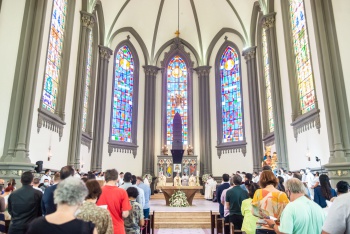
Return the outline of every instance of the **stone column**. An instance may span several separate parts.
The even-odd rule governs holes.
[[[251,127],[252,149],[253,155],[253,171],[259,171],[261,167],[260,162],[263,155],[262,134],[262,129],[260,112],[259,89],[257,70],[256,53],[256,46],[245,49],[243,52],[243,55],[245,58],[247,66],[248,83],[249,97],[250,119]]]
[[[144,110],[144,123],[143,146],[143,156],[142,175],[147,174],[156,175],[154,174],[155,142],[155,110],[156,76],[160,69],[155,66],[147,65],[143,66],[145,73],[145,87]]]
[[[350,181],[350,121],[348,104],[346,94],[343,71],[337,37],[336,27],[334,20],[334,14],[331,0],[315,1],[311,1],[312,6],[314,26],[318,56],[318,61],[319,65],[326,117],[326,122],[330,152],[329,163],[323,166],[330,172],[328,174],[332,180],[333,185],[342,180]]]
[[[211,137],[210,112],[211,114],[210,107],[210,101],[209,80],[210,66],[201,66],[194,69],[198,75],[198,83],[199,105],[199,122],[200,144],[200,175],[207,174],[212,174],[212,160]]]
[[[278,55],[275,22],[275,17],[276,13],[271,13],[266,15],[262,19],[262,24],[266,32],[268,53],[270,64],[270,76],[271,94],[273,111],[274,121],[274,126],[275,142],[278,159],[278,167],[286,169],[288,168],[288,156],[285,125],[282,92],[281,83],[281,79],[278,60]],[[297,102],[299,106],[299,99],[297,101]]]
[[[91,170],[101,171],[102,167],[102,162],[104,139],[105,120],[106,104],[107,85],[108,75],[108,67],[110,56],[114,53],[110,48],[103,46],[99,46],[99,60],[97,80],[96,95],[95,103],[94,120],[93,132],[94,134],[92,143],[91,160]]]
[[[11,102],[8,119],[3,154],[0,161],[0,178],[5,179],[12,178],[19,179],[23,171],[34,170],[35,165],[31,163],[29,156],[29,148],[33,113],[37,82],[38,70],[42,45],[43,27],[45,21],[45,17],[47,1],[44,0],[26,1],[23,20],[15,71],[14,78],[6,77],[2,79],[13,79],[13,87],[12,91]]]
[[[79,47],[77,67],[77,71],[75,81],[74,98],[74,102],[72,112],[72,116],[70,138],[69,144],[68,161],[68,165],[74,166],[76,168],[80,168],[80,149],[81,145],[82,125],[84,98],[86,78],[86,69],[88,58],[89,34],[95,22],[95,16],[89,13],[81,11],[81,22],[79,43]]]

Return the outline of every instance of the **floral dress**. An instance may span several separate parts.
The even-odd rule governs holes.
[[[128,217],[126,218],[124,218],[124,225],[126,234],[140,234],[140,228],[139,223],[141,219],[144,219],[143,210],[141,206],[138,202],[130,200],[130,202],[132,209],[131,209]]]

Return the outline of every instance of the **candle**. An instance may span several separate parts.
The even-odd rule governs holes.
[[[199,176],[199,171],[197,169],[197,176]]]

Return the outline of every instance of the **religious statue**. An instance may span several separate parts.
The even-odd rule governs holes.
[[[182,97],[182,95],[178,93],[176,93],[174,98],[174,95],[171,96],[171,103],[175,104],[175,107],[182,107],[183,104],[185,99],[186,98]]]
[[[206,180],[205,189],[205,199],[210,200],[214,199],[213,198],[213,192],[216,191],[216,186],[217,182],[213,179],[211,175],[210,175],[207,181]]]
[[[174,178],[174,186],[181,186],[181,179],[178,172],[177,172],[175,177]]]
[[[189,178],[187,174],[185,172],[181,178],[182,182],[182,186],[188,186]]]
[[[168,155],[168,149],[167,145],[164,145],[162,148],[162,154],[164,155]]]
[[[195,160],[192,160],[190,166],[190,174],[192,174],[196,175],[196,164]]]
[[[193,147],[190,145],[188,145],[187,149],[187,153],[188,155],[192,155],[193,153]]]
[[[267,146],[265,147],[266,151],[265,149],[265,154],[263,158],[262,167],[267,166],[271,166],[271,147],[269,146]]]
[[[278,159],[277,154],[278,153],[274,152],[271,158],[271,167],[275,174],[277,173],[277,165]]]
[[[189,186],[196,186],[196,176],[195,178],[194,174],[190,174],[192,175],[189,177]]]
[[[157,186],[166,186],[166,177],[163,173],[163,171],[160,171],[159,173]],[[161,193],[161,190],[160,191]]]

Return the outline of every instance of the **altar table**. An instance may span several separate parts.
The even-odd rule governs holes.
[[[172,195],[179,190],[183,191],[186,194],[187,200],[190,206],[192,206],[192,202],[196,192],[204,187],[200,186],[157,186],[156,189],[161,189],[161,190],[163,193],[166,201],[166,205],[169,206],[170,206],[170,201],[169,201]]]

